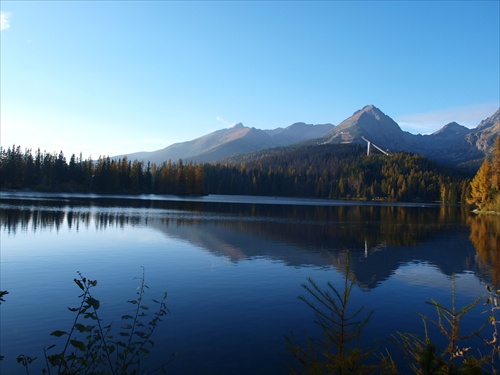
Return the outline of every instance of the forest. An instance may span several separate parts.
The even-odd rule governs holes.
[[[449,168],[444,167],[420,155],[404,153],[396,153],[389,156],[378,154],[366,155],[365,147],[349,144],[323,145],[289,147],[264,151],[235,158],[219,164],[205,166],[205,186],[211,193],[226,194],[230,191],[237,194],[312,197],[330,199],[363,199],[395,201],[439,201],[445,203],[464,203],[469,190],[469,176]]]
[[[169,160],[160,165],[122,158],[117,160],[102,156],[96,160],[79,158],[73,154],[68,161],[63,153],[50,153],[25,149],[15,145],[6,149],[0,149],[0,189],[23,189],[45,191],[84,192],[122,194],[167,194],[186,195],[231,194],[322,198],[333,199],[382,200],[388,201],[460,203],[465,204],[470,193],[472,177],[438,164],[421,155],[405,153],[395,153],[388,156],[381,154],[366,155],[365,149],[357,144],[298,146],[267,150],[214,163],[195,163]]]

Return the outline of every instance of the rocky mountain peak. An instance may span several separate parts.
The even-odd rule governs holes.
[[[352,116],[340,124],[339,125],[340,128],[345,127],[353,127],[353,126],[362,128],[367,129],[375,130],[374,128],[391,130],[400,131],[399,126],[390,117],[386,115],[379,109],[373,105],[367,105],[360,110],[356,111]]]
[[[480,122],[480,123],[477,127],[478,130],[482,130],[482,129],[490,127],[496,124],[500,123],[500,107],[493,115],[486,119]]]
[[[463,136],[469,132],[468,128],[455,122],[451,122],[439,130],[433,133],[433,135],[446,135],[450,134]]]
[[[373,105],[368,105],[357,111],[350,117],[342,122],[328,133],[322,138],[324,143],[358,143],[365,144],[363,137],[365,137],[376,144],[380,147],[394,149],[400,149],[404,142],[403,137],[403,132],[395,121]]]
[[[239,122],[235,124],[228,129],[240,129],[244,128],[244,125],[240,122]]]
[[[369,115],[369,116],[374,118],[377,120],[379,120],[384,117],[387,117],[380,109],[373,105],[366,105],[361,109],[355,112],[352,117],[360,117],[364,115]]]

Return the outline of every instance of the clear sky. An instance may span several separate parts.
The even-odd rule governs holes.
[[[156,150],[177,142],[187,141],[240,122],[249,127],[268,129],[288,126],[296,122],[338,124],[366,104],[373,104],[400,124],[401,128],[414,134],[429,134],[454,121],[471,128],[498,109],[500,100],[500,1],[123,1],[2,1],[1,5],[1,108],[1,145],[5,148],[13,144],[49,152],[63,151],[67,157],[82,152],[84,158]]]

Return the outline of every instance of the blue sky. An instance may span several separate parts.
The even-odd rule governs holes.
[[[55,152],[63,151],[67,157],[82,152],[84,158],[156,150],[177,142],[187,141],[238,122],[250,127],[269,129],[288,126],[295,122],[338,124],[366,104],[373,104],[400,124],[401,128],[412,133],[432,133],[451,121],[473,128],[499,108],[500,98],[500,1],[205,1],[1,1],[1,88],[1,146],[8,147],[12,145]]]

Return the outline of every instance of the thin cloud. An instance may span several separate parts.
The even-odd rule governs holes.
[[[499,109],[499,103],[495,102],[476,104],[462,107],[446,109],[441,111],[402,115],[395,119],[402,129],[414,134],[430,134],[440,129],[447,124],[451,122],[456,122],[461,125],[471,128],[475,127],[483,120],[494,114]]]
[[[226,120],[221,116],[217,114],[216,117],[216,121],[217,123],[221,123],[225,126],[227,126],[231,125],[229,121]]]
[[[10,19],[11,13],[7,12],[1,12],[0,10],[0,30],[2,31],[7,29],[10,28]]]

